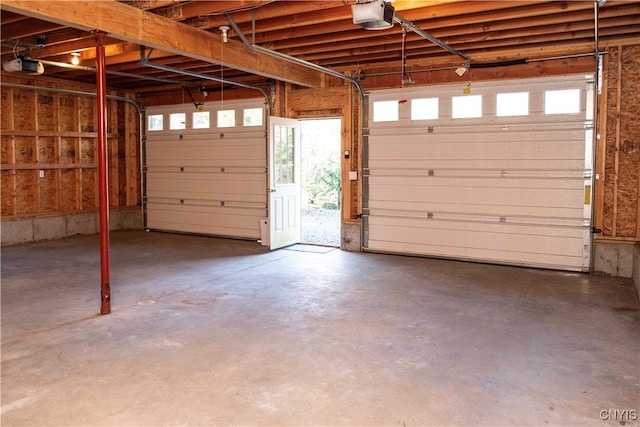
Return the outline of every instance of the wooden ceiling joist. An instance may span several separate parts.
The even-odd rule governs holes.
[[[57,24],[69,26],[87,31],[97,30],[105,32],[111,37],[211,63],[223,63],[229,67],[270,78],[308,87],[319,87],[321,82],[321,73],[311,69],[260,53],[251,51],[240,42],[231,39],[221,48],[221,36],[179,23],[112,0],[95,2],[74,2],[74,14],[70,13],[56,1],[38,0],[3,0],[1,7],[6,10]]]

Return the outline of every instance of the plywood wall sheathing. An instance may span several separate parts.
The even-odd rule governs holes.
[[[76,106],[78,98],[70,95],[59,95],[58,112],[58,131],[79,131],[78,121],[77,106]]]
[[[640,46],[620,46],[609,49],[604,74],[605,78],[603,99],[605,122],[601,129],[601,136],[598,162],[602,162],[603,167],[599,167],[600,179],[599,185],[602,197],[597,199],[602,203],[596,206],[596,217],[602,219],[597,222],[602,224],[602,234],[598,238],[621,240],[640,240],[640,224],[638,219],[640,215],[640,128],[638,124],[640,113]]]
[[[43,77],[33,78],[2,72],[2,82],[31,86],[36,89],[2,87],[0,94],[2,104],[0,112],[1,139],[0,162],[2,171],[1,200],[1,210],[2,220],[32,216],[93,211],[97,208],[98,193],[97,184],[97,151],[96,98],[41,90],[36,87],[48,87],[85,92],[95,92],[95,88],[89,85],[77,84]],[[133,107],[124,109],[122,114],[118,114],[121,102],[110,100],[108,104],[108,144],[111,155],[109,163],[110,187],[110,203],[112,207],[134,206],[139,203],[138,185],[124,186],[119,183],[139,178],[139,140],[139,122],[137,110]],[[129,149],[121,150],[118,145],[121,138],[121,144]]]
[[[91,98],[83,97],[78,98],[78,110],[77,110],[79,122],[79,132],[96,132],[96,124],[95,99]]]
[[[638,229],[638,218],[640,210],[639,202],[640,156],[640,46],[626,46],[621,49],[622,54],[620,58],[621,72],[624,77],[620,97],[624,102],[624,106],[620,111],[620,130],[619,134],[620,160],[619,200],[618,217],[618,235],[639,240]]]
[[[125,137],[125,149],[124,156],[126,160],[124,173],[126,185],[125,190],[126,199],[122,205],[127,206],[135,206],[141,204],[141,171],[138,163],[130,160],[133,159],[138,159],[140,155],[140,147],[138,142],[140,139],[140,120],[137,111],[133,105],[125,103],[125,125],[124,129]]]
[[[98,194],[96,190],[98,181],[97,178],[97,169],[85,169],[81,170],[81,195],[82,199],[81,206],[83,210],[98,208]]]
[[[0,90],[0,128],[4,130],[5,129],[14,129],[13,118],[13,93],[11,88],[2,87]]]
[[[80,182],[79,177],[80,169],[64,169],[60,171],[60,212],[73,212],[81,209],[81,201],[79,198],[81,188],[79,185]]]
[[[15,170],[15,208],[17,213],[25,215],[38,213],[38,191],[39,187],[38,182],[38,170]]]
[[[35,115],[36,107],[36,94],[34,91],[20,90],[13,90],[13,130],[36,130],[36,119]]]
[[[58,118],[56,113],[57,107],[54,103],[56,99],[55,95],[47,93],[38,93],[37,100],[37,112],[36,126],[38,131],[54,131],[57,127],[57,122]]]
[[[58,187],[57,172],[56,170],[46,169],[38,172],[38,176],[39,190],[38,188],[39,207],[38,212],[43,214],[50,213],[58,212],[58,192],[56,191]]]
[[[12,216],[15,215],[15,181],[14,177],[15,171],[6,171],[2,170],[0,178],[0,186],[1,188],[0,195],[2,203],[1,202],[0,214],[4,217]]]
[[[38,163],[46,165],[53,164],[57,162],[58,155],[57,144],[57,138],[53,137],[44,137],[38,137],[37,141],[38,151],[37,158],[38,156]]]

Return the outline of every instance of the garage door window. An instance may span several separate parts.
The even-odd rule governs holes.
[[[529,113],[529,92],[518,92],[516,93],[503,93],[497,94],[496,105],[496,115],[501,117],[516,116],[527,116]]]
[[[186,127],[186,114],[184,113],[174,113],[170,115],[170,130],[178,130],[185,129]]]
[[[222,128],[235,127],[235,110],[219,110],[217,116],[217,127]]]
[[[208,111],[206,112],[194,112],[193,115],[193,128],[196,129],[206,129],[210,127],[209,113]]]
[[[379,101],[373,103],[373,122],[381,122],[398,121],[399,117],[398,106],[398,100],[392,101]]]
[[[581,92],[580,89],[568,89],[564,90],[553,90],[545,91],[544,95],[545,113],[546,115],[561,114],[576,114],[580,113],[580,96]]]
[[[478,118],[482,117],[482,95],[466,95],[464,96],[456,96],[452,97],[452,118],[456,119],[473,118]]]
[[[243,122],[244,126],[261,126],[263,123],[263,108],[252,108],[250,109],[244,109],[243,114]]]
[[[157,115],[152,115],[148,116],[148,130],[151,131],[162,131],[163,129],[163,117],[162,113]]]
[[[434,120],[438,119],[439,112],[438,107],[438,98],[423,98],[419,99],[411,99],[411,120]]]

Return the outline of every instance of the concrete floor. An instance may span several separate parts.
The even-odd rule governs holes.
[[[414,426],[419,425],[575,425],[621,425],[620,420],[600,420],[601,410],[639,410],[640,338],[639,304],[631,280],[624,279],[417,258],[332,251],[321,253],[287,250],[269,252],[255,242],[142,232],[112,232],[112,315],[99,316],[98,236],[79,237],[2,249],[2,426],[103,426],[320,425]],[[640,425],[627,414],[625,425]]]

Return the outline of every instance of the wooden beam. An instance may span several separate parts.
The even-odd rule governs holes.
[[[27,20],[18,21],[8,24],[2,24],[2,40],[19,39],[63,28],[63,25],[55,24],[57,23],[44,22],[32,19],[25,19]]]
[[[194,28],[112,0],[104,1],[73,1],[73,14],[66,6],[67,2],[40,0],[3,0],[1,4],[2,9],[47,21],[89,31],[96,30],[106,32],[111,37],[215,64],[223,64],[232,68],[274,79],[288,82],[307,87],[316,87],[320,85],[320,73],[311,69],[260,53],[251,51],[240,42],[233,40],[223,44],[219,35]]]

